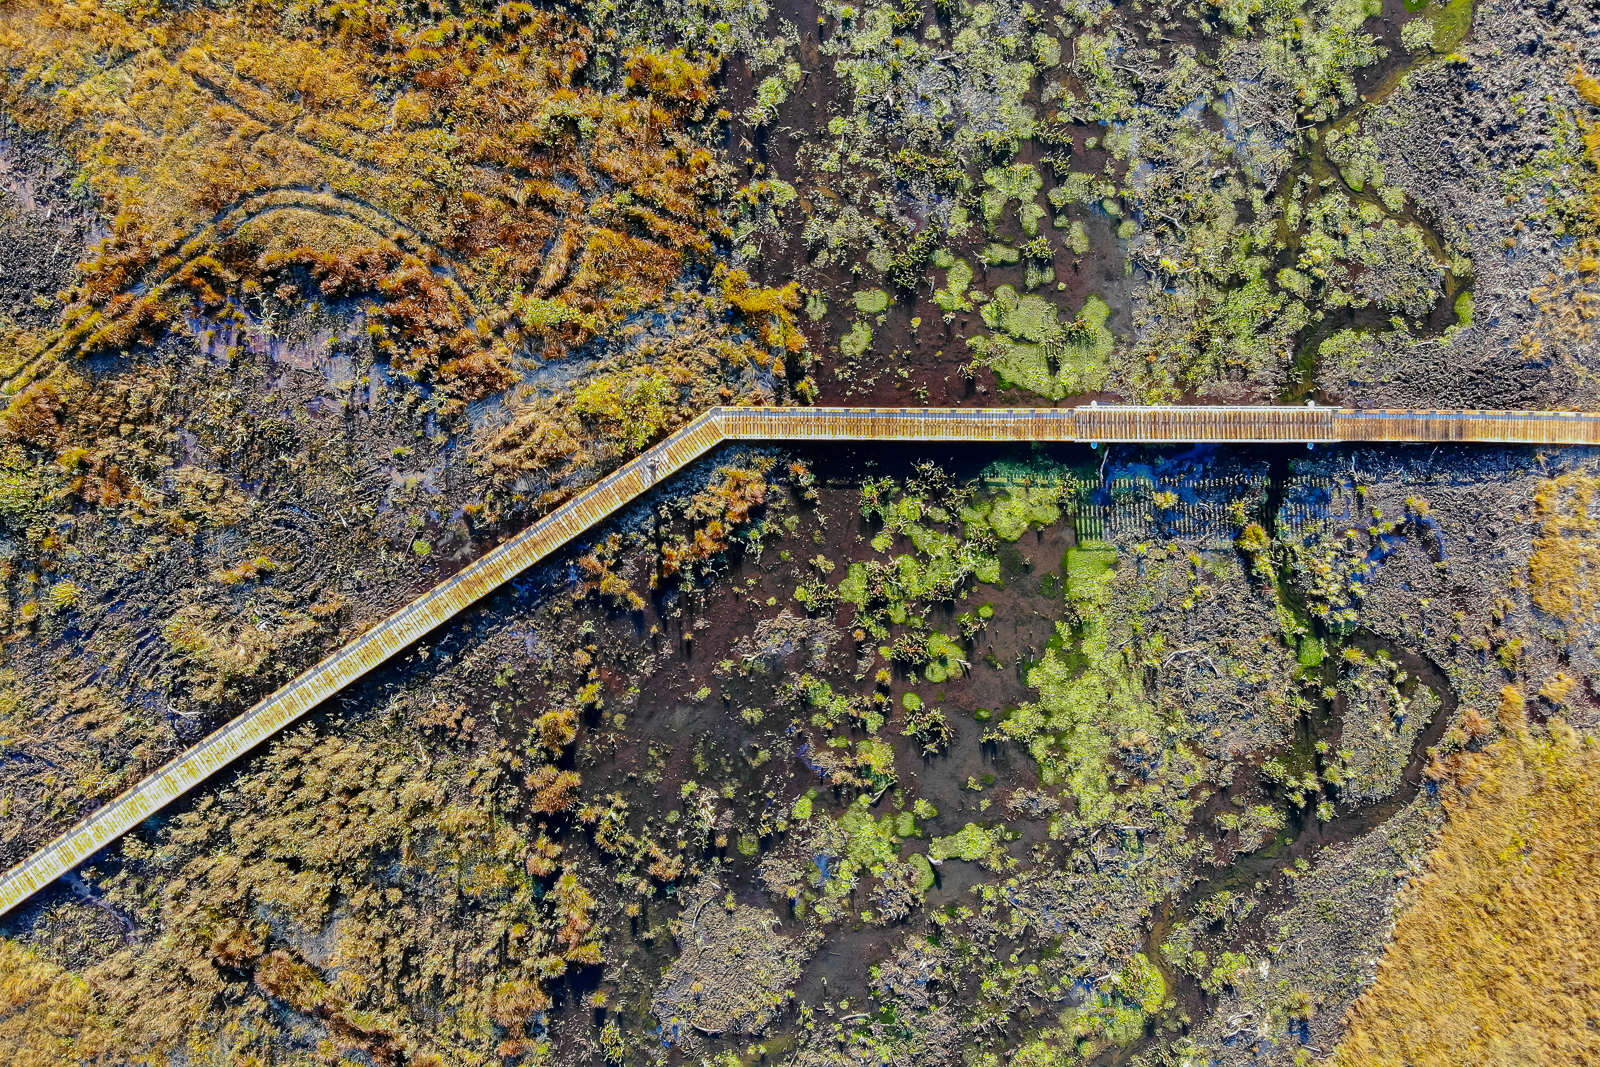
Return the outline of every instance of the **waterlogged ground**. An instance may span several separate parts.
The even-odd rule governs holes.
[[[267,1061],[665,1063],[1296,1063],[1335,1051],[1353,1004],[1370,991],[1394,923],[1465,772],[1501,738],[1595,726],[1597,705],[1574,677],[1592,657],[1593,602],[1574,603],[1548,575],[1587,566],[1578,502],[1597,482],[1581,458],[1526,452],[994,449],[940,453],[875,450],[722,451],[557,561],[539,568],[92,865],[73,887],[50,892],[7,924],[41,981],[65,965],[89,981],[73,1025],[112,1057],[188,1045],[215,1063],[251,1054]]]
[[[34,1063],[466,1065],[572,1063],[1432,1063],[1597,1061],[1594,964],[1595,673],[1600,552],[1593,459],[1576,453],[1435,448],[1363,450],[724,450],[432,637],[7,919],[0,945],[0,1060]],[[1454,0],[755,2],[162,4],[13,0],[0,6],[0,737],[0,862],[10,865],[422,590],[713,404],[1283,401],[1426,407],[1592,408],[1600,231],[1600,25],[1592,4]]]

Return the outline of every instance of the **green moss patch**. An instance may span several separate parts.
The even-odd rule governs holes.
[[[952,835],[934,838],[930,843],[928,855],[934,860],[960,859],[967,861],[978,861],[987,857],[998,847],[999,839],[997,833],[983,828],[974,823],[968,823],[962,830]]]
[[[886,311],[891,302],[890,294],[882,289],[871,289],[854,293],[854,303],[857,310],[865,314],[877,314]]]
[[[983,362],[994,370],[1002,386],[1022,388],[1052,400],[1103,388],[1115,339],[1106,324],[1112,312],[1108,304],[1096,295],[1088,298],[1075,320],[1061,323],[1057,306],[1038,294],[1019,295],[1012,286],[1002,285],[981,311],[986,324],[994,333],[967,341]]]
[[[985,189],[981,195],[981,204],[988,230],[992,233],[1002,217],[1006,206],[1014,200],[1018,202],[1018,214],[1024,232],[1033,237],[1038,231],[1038,221],[1047,213],[1034,202],[1044,184],[1033,165],[1025,163],[987,169],[984,174]]]
[[[840,351],[847,357],[859,357],[863,355],[869,350],[873,337],[873,332],[871,328],[866,322],[858,320],[852,324],[851,330],[839,342]]]

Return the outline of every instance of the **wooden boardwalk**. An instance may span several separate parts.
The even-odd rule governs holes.
[[[0,878],[0,914],[4,914],[117,839],[122,834],[517,575],[598,524],[655,485],[725,441],[831,441],[1225,443],[1447,442],[1556,445],[1600,445],[1600,414],[1487,411],[1377,411],[1308,407],[1143,407],[1095,405],[1075,408],[1003,409],[718,408],[704,414],[314,666],[97,811]]]

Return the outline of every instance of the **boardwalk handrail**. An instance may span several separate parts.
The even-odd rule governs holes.
[[[1098,404],[1073,408],[714,408],[699,417],[331,654],[90,815],[0,877],[1,916],[215,773],[309,712],[313,708],[721,443],[739,440],[802,441],[886,440],[944,442],[1025,441],[1176,444],[1206,443],[1461,442],[1562,445],[1600,445],[1600,413],[1565,412],[1365,410],[1308,406],[1130,406]]]

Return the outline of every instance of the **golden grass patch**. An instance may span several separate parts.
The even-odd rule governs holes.
[[[107,1054],[114,1042],[114,1031],[108,1020],[98,1012],[88,985],[80,978],[12,941],[0,939],[0,1061],[11,1067],[63,1067],[70,1064],[95,1062]]]
[[[1536,514],[1542,524],[1528,564],[1533,600],[1538,607],[1568,623],[1581,626],[1592,622],[1600,610],[1600,523],[1591,513],[1600,480],[1577,471],[1542,483],[1535,493]]]
[[[1330,1061],[1338,1067],[1553,1067],[1600,1062],[1600,747],[1553,719],[1547,737],[1519,727],[1481,753],[1458,756],[1444,802],[1449,816],[1426,873],[1412,886],[1375,984],[1351,1008],[1346,1037]]]
[[[69,294],[58,351],[116,350],[156,336],[190,314],[222,319],[253,299],[346,298],[365,303],[378,345],[401,370],[467,397],[501,390],[515,380],[513,354],[530,340],[548,356],[607,332],[640,310],[659,303],[693,258],[711,255],[710,237],[725,227],[714,205],[731,195],[730,172],[697,138],[714,97],[715,60],[633,48],[618,57],[627,74],[617,92],[589,84],[595,33],[574,17],[517,2],[394,10],[380,4],[242,4],[226,10],[104,7],[89,0],[18,0],[0,7],[0,59],[13,74],[3,102],[21,125],[48,133],[76,154],[83,182],[100,196],[112,229]]]

